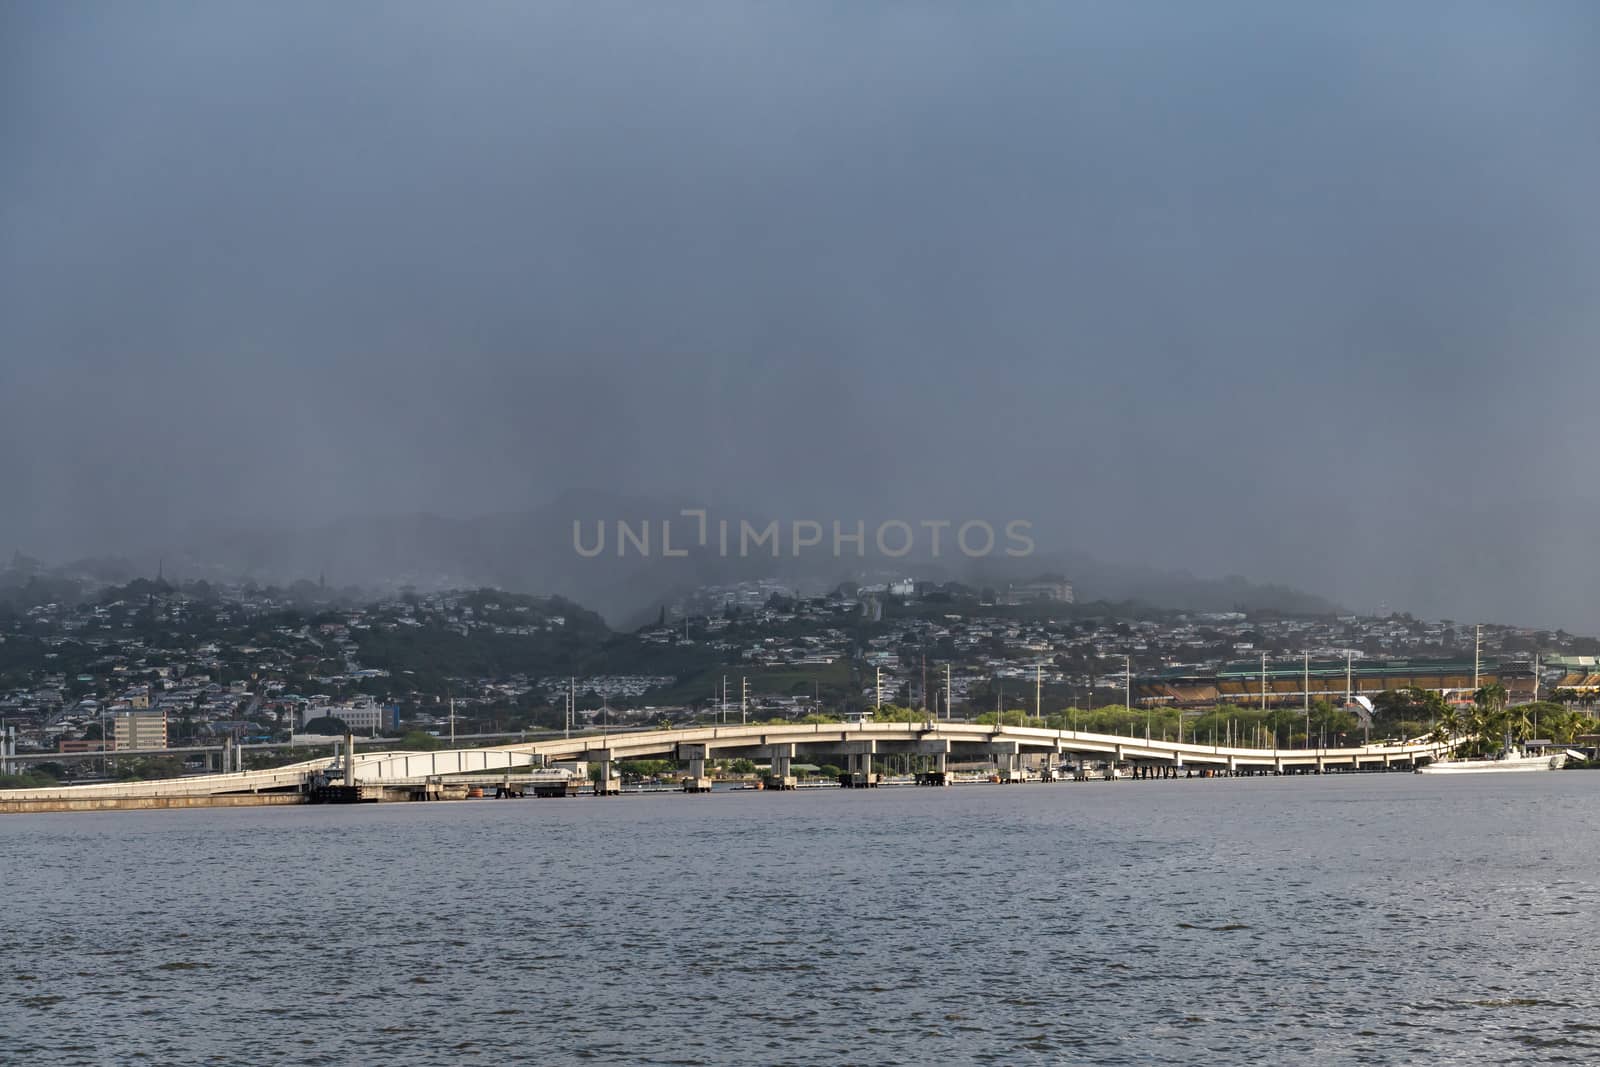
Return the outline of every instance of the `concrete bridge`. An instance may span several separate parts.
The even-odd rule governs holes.
[[[623,759],[664,758],[686,765],[689,782],[709,786],[705,765],[711,760],[741,758],[770,762],[773,776],[787,780],[795,760],[836,763],[853,774],[871,775],[874,757],[905,755],[925,756],[930,769],[942,771],[952,762],[993,761],[1005,780],[1015,780],[1028,756],[1058,759],[1100,759],[1171,772],[1188,769],[1274,772],[1407,767],[1445,754],[1452,745],[1425,740],[1338,748],[1274,749],[1167,741],[1067,730],[935,721],[719,726],[598,734],[524,742],[492,747],[412,752],[357,752],[347,764],[322,758],[273,769],[145,781],[0,791],[0,811],[30,810],[34,801],[69,801],[72,807],[175,806],[196,798],[304,792],[315,779],[328,778],[356,785],[378,785],[444,776],[512,770],[542,763],[581,760],[599,766],[602,787],[614,787],[614,764]]]
[[[538,756],[547,761],[580,760],[599,764],[605,776],[614,761],[647,758],[675,759],[688,765],[689,778],[702,777],[708,759],[746,758],[771,762],[774,775],[785,776],[795,758],[837,763],[852,772],[868,772],[874,755],[927,755],[935,769],[944,770],[949,763],[993,759],[1003,772],[1020,770],[1024,757],[1089,758],[1165,767],[1279,771],[1408,767],[1443,754],[1452,746],[1428,741],[1335,748],[1277,749],[1196,744],[1067,730],[939,721],[908,723],[798,724],[699,727],[553,740],[478,749],[357,755],[353,770],[357,783],[482,771],[521,765]]]

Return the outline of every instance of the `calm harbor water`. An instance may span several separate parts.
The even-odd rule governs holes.
[[[1438,778],[1404,775],[1045,785],[41,816],[0,817],[0,1062],[23,1064],[869,1063],[1344,1062],[1600,1062],[1600,830],[1594,816],[1600,773]]]

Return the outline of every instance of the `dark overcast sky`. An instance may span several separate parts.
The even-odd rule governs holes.
[[[47,555],[150,545],[201,522],[425,510],[463,515],[536,506],[569,486],[688,494],[780,516],[1032,517],[1039,541],[1126,560],[1294,582],[1360,607],[1600,628],[1598,449],[1600,7],[1592,3],[600,3],[10,3],[0,7],[0,545]]]

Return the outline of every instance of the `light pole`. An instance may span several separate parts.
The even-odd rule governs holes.
[[[1475,626],[1474,663],[1473,684],[1474,698],[1480,686],[1481,644],[1481,624]]]
[[[1131,656],[1125,655],[1125,702],[1129,715],[1132,711],[1131,700]]]

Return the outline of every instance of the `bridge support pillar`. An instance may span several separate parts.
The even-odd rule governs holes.
[[[678,762],[688,764],[688,774],[681,780],[685,792],[711,792],[711,780],[706,775],[706,761],[709,755],[709,746],[702,744],[687,744],[679,743],[676,754]]]
[[[612,770],[614,759],[614,752],[609,748],[586,749],[579,758],[589,764],[598,765],[599,773],[594,782],[594,796],[620,795],[620,780],[613,777]]]
[[[766,788],[780,791],[796,789],[797,781],[791,770],[796,748],[794,744],[773,744],[766,746],[766,754],[770,761],[770,771],[764,783]]]
[[[876,741],[860,741],[847,743],[841,746],[846,758],[845,774],[841,776],[841,785],[847,788],[872,788],[878,785],[879,777],[873,770],[873,757],[876,752]]]
[[[1024,781],[1020,744],[1015,741],[994,741],[989,744],[988,749],[995,762],[1001,784]]]
[[[929,757],[924,770],[916,775],[917,784],[941,786],[949,784],[948,761],[951,745],[950,740],[920,740],[916,747],[916,753],[920,756]]]
[[[355,784],[355,766],[353,756],[353,733],[347,731],[344,737],[342,763],[344,770],[344,786],[353,788]]]

